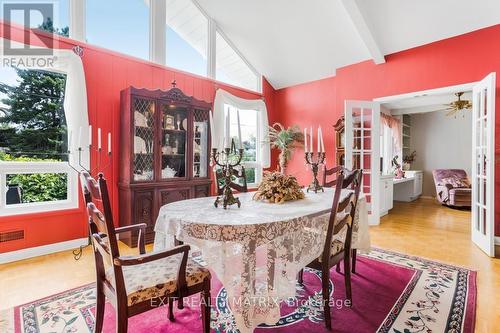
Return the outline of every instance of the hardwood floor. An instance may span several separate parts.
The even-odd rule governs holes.
[[[477,271],[478,301],[476,323],[476,332],[498,332],[500,325],[500,259],[492,259],[487,256],[470,241],[470,211],[457,210],[442,206],[432,199],[420,199],[411,203],[395,203],[394,208],[388,215],[382,218],[380,226],[370,227],[370,233],[373,246],[419,256],[465,267]]]
[[[380,226],[370,228],[371,239],[374,246],[463,266],[478,271],[478,302],[476,326],[476,332],[496,332],[500,326],[500,259],[492,259],[483,254],[470,240],[470,212],[446,208],[429,199],[421,199],[412,203],[395,203],[394,209],[386,216],[382,218]],[[91,249],[87,248],[81,260],[75,261],[70,251],[25,260],[0,266],[0,309],[11,307],[95,281],[93,257]],[[122,254],[135,254],[136,250],[121,244]]]

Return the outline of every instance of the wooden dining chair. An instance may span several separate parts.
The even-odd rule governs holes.
[[[98,174],[99,181],[97,181],[86,171],[81,171],[80,176],[82,190],[86,204],[93,202],[103,210],[106,219],[111,222],[111,225],[115,225],[111,207],[111,204],[107,187],[107,182],[102,173]],[[145,233],[147,225],[144,222],[132,225],[114,228],[115,234],[121,234],[127,232],[137,232],[138,236],[137,241],[140,254],[145,254]],[[89,225],[90,234],[96,233],[97,231],[91,229],[93,225]],[[107,235],[101,234],[103,238]]]
[[[341,193],[344,186],[336,186],[331,210],[328,225],[325,243],[324,243],[322,255],[306,266],[307,267],[321,271],[322,283],[322,290],[324,310],[325,324],[327,329],[331,330],[331,318],[329,300],[330,269],[342,261],[344,262],[346,298],[352,302],[350,259],[351,253],[352,228],[357,202],[356,198],[359,194],[360,186],[356,186],[356,189],[343,198],[341,198]],[[360,170],[356,170],[347,177],[344,176],[344,170],[341,170],[336,179],[336,184],[345,184],[347,188],[352,183],[360,183],[362,173]],[[346,228],[344,241],[338,240],[336,236],[343,234],[345,228]],[[299,283],[303,284],[303,270],[299,275]]]
[[[342,166],[337,166],[327,170],[326,165],[323,174],[323,187],[335,187],[337,182],[337,177],[340,172],[344,170],[344,179],[343,183],[342,188],[346,188],[350,186],[354,191],[356,185],[361,186],[361,183],[355,184],[352,182],[352,178],[355,177],[354,172],[350,171]],[[357,249],[352,249],[352,253],[351,258],[352,261],[351,268],[352,273],[355,273],[357,256]],[[331,180],[328,180],[327,177],[335,174],[335,178]],[[340,265],[337,265],[336,270],[338,272],[340,272]],[[357,206],[357,201],[360,197],[356,197],[356,204]]]
[[[342,166],[336,166],[328,170],[325,164],[323,172],[322,186],[325,187],[335,187],[339,173],[344,169]],[[332,180],[328,180],[328,176],[332,176],[333,174],[334,176]]]
[[[187,244],[167,250],[134,256],[120,256],[114,225],[96,206],[94,202],[90,202],[86,205],[91,230],[98,230],[92,234],[97,276],[97,295],[95,333],[102,332],[106,296],[110,301],[116,310],[116,333],[127,333],[128,318],[157,307],[167,301],[169,308],[169,320],[174,321],[173,301],[199,293],[201,294],[201,312],[203,324],[203,332],[208,333],[210,329],[210,284],[211,274],[207,269],[188,258],[190,248]],[[99,184],[87,183],[90,192],[96,194],[100,191],[103,195],[107,195],[104,177],[99,176]],[[102,238],[102,234],[107,235],[106,239]]]
[[[237,191],[242,193],[244,192],[248,192],[247,180],[244,166],[241,166],[241,173],[237,170],[232,169],[232,176],[236,179],[230,185],[231,188]],[[222,196],[224,187],[223,181],[224,183],[224,177],[220,169],[215,171],[216,178],[217,194]]]

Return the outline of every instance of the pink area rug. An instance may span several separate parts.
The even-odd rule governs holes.
[[[352,276],[353,306],[346,306],[343,275],[331,270],[331,287],[333,291],[332,322],[334,332],[389,332],[393,333],[436,332],[474,332],[476,300],[476,273],[466,269],[415,257],[374,249],[370,254],[358,257],[357,273]],[[0,312],[0,333],[53,333],[93,332],[95,293],[94,285],[88,285]],[[285,332],[299,333],[308,332],[328,332],[324,326],[321,305],[321,283],[318,271],[306,270],[304,276],[304,286],[297,286],[297,296],[281,305],[282,318],[274,326],[261,326],[255,331],[272,333]],[[175,311],[176,322],[170,322],[167,318],[167,307],[162,307],[129,319],[129,333],[169,332],[174,333],[201,332],[201,323],[198,303],[193,300],[192,305]],[[212,283],[213,306],[212,311],[212,332],[237,332],[231,312],[227,305],[226,291],[215,278]],[[115,331],[115,313],[111,305],[106,304],[104,332],[110,333]]]

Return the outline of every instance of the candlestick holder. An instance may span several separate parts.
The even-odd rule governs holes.
[[[97,170],[101,171],[108,168],[111,164],[112,160],[111,158],[112,154],[109,150],[106,154],[107,156],[107,163],[102,166],[102,155],[103,151],[102,148],[96,148],[89,144],[88,148],[89,156],[94,150],[97,154],[97,161],[96,165],[93,169],[89,168],[89,169],[82,165],[82,154],[87,148],[79,147],[75,150],[78,155],[77,160],[77,165],[72,165],[70,161],[71,161],[71,155],[76,153],[74,151],[68,150],[67,154],[68,156],[68,164],[72,169],[78,173],[85,171],[89,173],[90,175],[98,173]]]
[[[319,169],[319,165],[321,165],[324,163],[326,154],[324,153],[326,152],[318,152],[317,154],[317,158],[318,159],[314,160],[314,153],[312,152],[306,152],[305,155],[305,160],[307,165],[310,165],[311,169],[313,173],[313,179],[310,185],[308,186],[307,191],[308,192],[311,190],[315,192],[316,193],[319,191],[325,192],[323,188],[320,184],[317,178],[318,173]]]
[[[102,166],[101,163],[102,148],[96,148],[91,145],[88,146],[89,156],[92,151],[97,152],[97,161],[95,169],[87,169],[82,163],[82,154],[86,149],[82,147],[77,147],[76,151],[78,155],[77,160],[77,165],[72,165],[70,161],[71,161],[71,155],[75,153],[74,151],[68,150],[68,165],[75,171],[79,174],[83,171],[87,171],[90,175],[99,173],[96,170],[102,170],[107,168],[111,165],[112,161],[111,157],[112,155],[110,151],[107,152],[108,160],[106,165]],[[72,252],[75,260],[79,260],[82,256],[83,252],[83,249],[91,245],[91,236],[89,232],[87,244],[81,246],[77,249]]]
[[[224,150],[219,152],[216,147],[212,149],[210,166],[217,165],[222,173],[224,182],[223,190],[223,194],[217,197],[213,206],[218,207],[221,203],[224,209],[236,203],[239,209],[241,205],[239,198],[233,196],[231,185],[233,172],[236,167],[240,165],[243,155],[244,149],[239,148],[237,152],[233,141],[230,148],[224,148]]]

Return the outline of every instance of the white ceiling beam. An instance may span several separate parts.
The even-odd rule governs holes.
[[[365,18],[360,10],[358,5],[355,0],[340,0],[349,17],[353,25],[361,39],[367,48],[373,61],[377,64],[385,63],[385,59],[373,35],[368,26]]]

